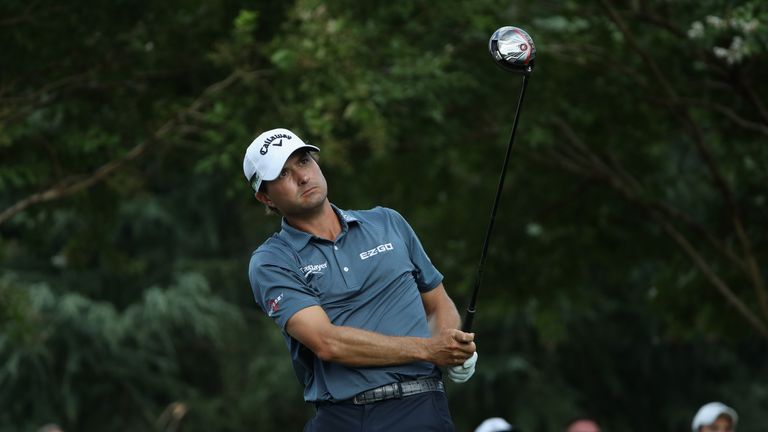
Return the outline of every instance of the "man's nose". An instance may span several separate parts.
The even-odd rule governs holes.
[[[309,176],[307,172],[305,171],[299,171],[298,174],[298,180],[299,184],[306,184],[309,180]]]

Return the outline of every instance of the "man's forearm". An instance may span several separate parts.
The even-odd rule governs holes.
[[[446,292],[442,284],[431,291],[422,295],[422,297],[430,328],[433,335],[445,328],[456,329],[460,328],[461,322],[460,316],[455,305]]]
[[[323,360],[356,367],[393,365],[410,363],[416,361],[427,361],[442,367],[460,365],[475,352],[474,336],[456,329],[447,327],[439,330],[429,338],[402,336],[390,336],[346,326],[332,326],[323,331],[318,344],[310,348]]]
[[[322,343],[317,347],[316,354],[324,361],[335,362],[350,366],[383,366],[410,363],[416,361],[431,361],[430,339],[425,338],[398,336],[389,336],[356,328],[343,326],[333,326],[322,335]]]
[[[429,327],[433,335],[441,330],[439,329],[450,328],[456,329],[460,328],[461,320],[459,315],[455,307],[450,308],[452,309],[441,309],[436,311],[428,316]]]
[[[332,325],[321,306],[312,306],[297,312],[287,323],[286,330],[289,334],[310,349],[323,361],[335,362],[351,366],[381,366],[410,363],[416,361],[427,361],[442,367],[460,364],[474,353],[473,335],[462,332],[449,324],[458,324],[458,315],[453,307],[454,315],[439,313],[435,315],[439,327],[434,330],[429,338],[406,336],[391,336],[352,327]]]

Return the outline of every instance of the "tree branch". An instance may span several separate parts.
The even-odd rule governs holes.
[[[726,299],[747,321],[753,327],[764,337],[768,338],[768,328],[765,323],[748,308],[726,283],[719,278],[703,258],[685,238],[685,237],[663,218],[654,213],[655,218],[673,240],[680,246],[699,269]]]
[[[668,32],[681,39],[687,40],[688,38],[687,34],[669,21],[653,11],[643,7],[643,10],[637,12],[636,15],[639,18],[666,30]]]
[[[193,103],[173,116],[154,132],[150,138],[138,144],[132,148],[121,158],[105,163],[88,176],[70,177],[59,182],[46,190],[31,195],[17,202],[4,210],[0,214],[0,226],[17,214],[34,205],[59,199],[69,196],[98,184],[132,161],[142,156],[153,143],[162,139],[170,132],[181,125],[189,112],[198,112],[208,101],[211,96],[222,91],[241,77],[242,73],[236,71],[226,78],[207,87]]]
[[[729,107],[715,103],[706,101],[687,98],[679,99],[690,106],[699,106],[711,109],[725,116],[744,129],[763,134],[768,136],[768,127],[764,124],[751,121],[744,118],[737,114],[736,111]]]
[[[26,5],[26,7],[20,15],[11,17],[7,17],[1,20],[0,21],[0,27],[12,26],[22,22],[30,22],[34,23],[35,21],[34,16],[40,11],[33,11],[38,5],[41,1],[33,1]],[[57,7],[52,7],[47,9],[46,12],[55,11],[59,11],[66,8],[59,6]]]
[[[760,115],[764,123],[768,123],[768,110],[763,102],[763,99],[758,95],[755,92],[752,85],[748,83],[741,70],[736,70],[734,74],[738,89],[744,94]]]
[[[642,48],[612,4],[610,0],[601,0],[601,3],[611,19],[624,36],[631,47],[638,53],[666,93],[672,101],[673,106],[677,107],[678,113],[693,135],[696,148],[710,175],[712,182],[723,198],[732,223],[740,243],[746,263],[755,262],[754,266],[750,264],[750,268],[755,267],[749,273],[759,304],[760,309],[764,317],[768,319],[768,289],[752,251],[751,242],[745,232],[740,212],[730,189],[705,143],[704,134],[685,105],[680,103],[680,99],[667,77],[663,74],[652,56]],[[749,86],[743,85],[743,90],[756,99]],[[764,108],[758,98],[752,103],[758,103],[758,108]]]
[[[746,261],[741,259],[706,229],[687,215],[663,203],[642,198],[642,188],[639,182],[613,157],[610,163],[601,161],[595,165],[594,161],[602,158],[587,147],[565,121],[559,118],[552,122],[563,132],[567,142],[576,150],[566,150],[560,154],[555,153],[552,158],[564,168],[581,175],[605,181],[630,201],[645,209],[664,229],[667,233],[684,251],[707,278],[750,324],[763,334],[768,335],[765,323],[756,316],[715,273],[684,235],[671,224],[669,219],[676,219],[700,235],[715,249],[735,264],[754,282],[754,274],[758,269],[751,253],[747,255]],[[592,153],[590,157],[582,156],[584,151]]]
[[[609,155],[610,163],[601,162],[596,164],[591,162],[602,158],[590,149],[564,120],[558,117],[553,119],[552,123],[563,132],[571,146],[581,149],[580,152],[588,152],[592,154],[591,158],[573,157],[573,152],[569,155],[567,151],[565,156],[574,159],[569,161],[561,157],[555,157],[563,166],[583,175],[605,180],[614,185],[626,198],[647,209],[651,209],[666,215],[681,222],[697,233],[715,249],[727,258],[747,275],[749,266],[724,243],[702,225],[687,214],[666,204],[659,201],[642,198],[644,194],[642,185],[633,175],[629,173],[615,157]]]
[[[10,119],[23,115],[33,108],[44,106],[47,102],[40,102],[46,94],[65,88],[73,83],[77,83],[83,79],[93,74],[96,70],[92,70],[64,77],[46,84],[28,95],[5,97],[6,90],[0,91],[0,105],[7,106],[4,110],[0,112],[0,121],[7,118]],[[15,109],[11,108],[17,106]]]

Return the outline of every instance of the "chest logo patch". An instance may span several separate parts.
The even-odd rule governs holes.
[[[311,274],[322,274],[322,271],[328,268],[328,264],[327,261],[321,264],[314,264],[305,266],[301,268],[301,272],[304,274],[304,278],[307,278]]]
[[[361,260],[365,260],[373,256],[390,251],[394,249],[392,243],[387,243],[378,246],[375,248],[360,253]]]

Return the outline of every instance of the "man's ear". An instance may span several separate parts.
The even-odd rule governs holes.
[[[272,201],[266,193],[260,191],[255,193],[255,198],[260,202],[270,207],[274,207],[274,206]]]

